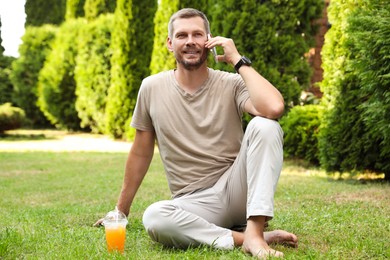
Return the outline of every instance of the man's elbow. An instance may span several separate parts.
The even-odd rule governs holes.
[[[268,108],[267,112],[264,116],[267,118],[272,119],[278,119],[283,116],[285,107],[284,104],[284,102],[277,102]]]

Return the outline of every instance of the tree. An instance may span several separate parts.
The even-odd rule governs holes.
[[[40,26],[46,24],[51,24],[58,25],[62,23],[65,19],[66,5],[67,5],[66,0],[26,0],[25,9],[26,15],[26,21],[25,25],[28,26],[28,25],[35,26]]]
[[[389,85],[390,61],[388,56],[390,43],[389,18],[390,10],[388,5],[381,1],[349,0],[350,1],[333,0],[330,5],[328,12],[332,26],[326,36],[323,52],[324,79],[320,86],[323,92],[322,105],[326,108],[321,128],[319,141],[321,162],[322,166],[329,172],[350,172],[354,173],[366,170],[382,173],[388,178],[390,173],[390,164],[388,159],[390,155],[390,126]]]
[[[156,13],[154,20],[154,26],[155,38],[153,47],[151,63],[150,66],[151,74],[155,74],[162,71],[171,69],[175,68],[176,61],[174,57],[168,50],[166,46],[167,34],[168,22],[171,15],[178,10],[179,6],[179,0],[175,0],[171,1],[167,0],[161,0]]]
[[[77,55],[77,40],[80,32],[80,28],[84,27],[86,23],[86,19],[72,19],[61,25],[58,31],[51,51],[39,74],[38,87],[38,105],[50,122],[58,128],[76,130],[80,130],[80,121],[75,108],[75,103],[76,99],[75,92],[76,85],[74,77],[75,63],[75,59]]]
[[[308,62],[304,56],[314,42],[313,37],[315,30],[313,21],[320,17],[324,3],[320,0],[307,0],[277,1],[266,0],[262,1],[249,0],[243,1],[225,0],[216,2],[210,8],[212,12],[212,34],[233,38],[240,53],[252,59],[254,68],[278,88],[284,97],[287,108],[298,104],[302,90],[309,88],[311,71]],[[233,71],[232,67],[219,64],[215,68]]]
[[[105,129],[105,111],[107,100],[108,89],[110,85],[111,56],[112,52],[110,48],[111,36],[113,25],[114,16],[110,13],[105,15],[101,15],[96,19],[90,22],[82,28],[78,41],[78,52],[76,60],[75,76],[76,84],[76,95],[77,97],[75,106],[81,121],[81,128],[89,128],[96,133],[104,133]]]
[[[151,27],[141,27],[140,23],[150,24],[153,19],[155,8],[141,8],[148,6],[156,6],[156,0],[145,1],[118,0],[115,12],[114,26],[111,47],[113,53],[111,61],[111,81],[106,108],[106,117],[107,133],[116,138],[123,138],[126,134],[130,139],[133,133],[129,126],[129,122],[136,102],[136,94],[140,84],[141,78],[147,74],[147,71],[139,68],[142,66],[147,67],[143,61],[148,62],[151,53],[141,53],[140,50],[146,51],[150,50],[152,34]],[[136,32],[136,25],[140,26],[144,31]],[[139,47],[145,45],[144,49],[136,49]],[[139,70],[139,74],[135,73]]]
[[[4,55],[3,54],[5,50],[3,46],[2,45],[2,39],[1,34],[2,22],[1,15],[0,18],[0,55]]]
[[[84,5],[84,9],[85,17],[89,20],[97,18],[100,14],[110,13],[114,12],[116,4],[116,0],[86,0]]]
[[[49,123],[37,105],[38,95],[37,87],[39,71],[41,70],[48,55],[51,50],[51,46],[56,34],[57,28],[51,25],[45,25],[40,27],[28,26],[26,29],[22,39],[23,41],[19,48],[20,57],[13,62],[12,67],[11,80],[13,84],[13,100],[17,106],[24,109],[26,116],[27,124],[32,127],[44,127],[49,126]]]
[[[73,18],[84,17],[84,9],[85,1],[87,0],[67,0],[66,3],[66,9],[65,16],[65,20],[68,20]]]
[[[1,16],[0,18],[0,94],[1,92],[0,99],[0,104],[2,104],[8,102],[12,102],[12,84],[9,78],[9,76],[11,72],[11,64],[14,59],[13,57],[4,56],[3,54],[5,50],[3,46],[2,47],[1,28]]]

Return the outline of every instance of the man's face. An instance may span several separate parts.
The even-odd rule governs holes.
[[[168,38],[167,43],[169,50],[173,51],[178,64],[182,64],[185,69],[192,70],[199,68],[206,61],[209,50],[203,46],[207,40],[207,34],[204,25],[203,19],[199,17],[194,17],[192,18],[178,19],[173,22],[173,27],[172,38]]]

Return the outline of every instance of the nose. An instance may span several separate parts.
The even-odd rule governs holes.
[[[195,44],[194,39],[192,35],[189,35],[187,39],[186,45],[194,45]]]

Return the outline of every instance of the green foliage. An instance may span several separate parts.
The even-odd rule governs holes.
[[[313,164],[319,164],[318,136],[322,112],[322,107],[318,105],[306,105],[304,106],[296,106],[291,109],[288,114],[281,119],[280,123],[285,134],[284,139],[284,153],[286,157],[294,158],[295,157],[303,159]]]
[[[331,1],[329,16],[332,27],[326,36],[323,51],[323,57],[324,79],[321,85],[324,96],[322,102],[327,109],[325,113],[320,138],[321,163],[328,172],[362,171],[367,170],[377,172],[385,172],[388,179],[390,172],[390,164],[388,159],[390,155],[390,122],[389,87],[390,60],[389,56],[390,32],[389,6],[383,3],[374,1]]]
[[[134,86],[133,81],[133,77],[131,69],[136,62],[130,55],[133,44],[135,40],[134,33],[132,7],[132,0],[118,0],[115,12],[114,26],[112,36],[111,46],[113,53],[111,60],[111,82],[108,95],[106,110],[106,117],[107,133],[116,138],[120,138],[124,136],[125,132],[125,126],[130,118],[131,112],[134,107],[135,99],[132,100],[130,94]]]
[[[67,0],[26,0],[25,9],[26,15],[26,25],[36,26],[40,26],[46,24],[51,24],[58,25],[62,23],[65,18],[65,14],[66,10]]]
[[[3,56],[2,52],[0,54],[0,103],[13,102],[12,97],[12,91],[13,87],[11,82],[10,79],[10,75],[12,71],[11,65],[15,58],[7,56]]]
[[[65,19],[67,20],[80,17],[84,17],[84,7],[86,0],[67,0],[66,3],[66,8]]]
[[[85,17],[89,20],[97,18],[100,14],[108,13],[112,13],[115,9],[116,0],[86,0],[84,5],[84,9]]]
[[[144,1],[140,0],[135,1],[125,0],[121,0],[117,2],[115,13],[114,27],[112,35],[111,48],[113,51],[111,62],[111,82],[108,95],[106,110],[106,132],[112,136],[118,138],[122,138],[126,136],[131,139],[134,134],[134,129],[130,128],[131,114],[134,108],[138,91],[142,78],[146,77],[149,73],[148,66],[150,61],[153,32],[152,22],[157,2],[153,0]]]
[[[21,108],[15,107],[12,106],[11,103],[6,103],[1,105],[0,106],[0,133],[2,133],[7,130],[11,130],[16,129],[21,127],[25,118],[25,114],[23,110]]]
[[[40,108],[52,124],[59,128],[74,129],[72,130],[80,129],[80,122],[75,107],[75,103],[76,99],[75,92],[76,85],[74,77],[75,64],[75,60],[77,53],[77,39],[81,28],[85,26],[86,22],[82,19],[74,19],[68,21],[61,26],[58,31],[51,51],[42,69],[39,74],[38,91],[38,104]]]
[[[2,47],[1,28],[1,16],[0,19],[0,94],[1,92],[0,99],[0,104],[8,102],[12,102],[12,86],[11,82],[9,78],[11,72],[11,64],[14,59],[14,58],[2,55],[5,50],[3,46]]]
[[[45,25],[40,27],[34,27],[30,26],[26,28],[25,33],[22,38],[23,42],[19,48],[20,57],[12,63],[12,72],[10,76],[13,86],[13,97],[12,99],[17,106],[23,109],[26,113],[27,124],[32,127],[47,127],[49,124],[37,105],[38,96],[37,85],[39,72],[42,68],[45,60],[48,54],[51,50],[51,45],[55,37],[56,32],[56,28],[51,25]]]
[[[105,131],[105,110],[107,99],[108,88],[110,84],[110,75],[111,65],[110,61],[112,53],[110,47],[111,37],[111,33],[113,26],[113,15],[101,15],[99,18],[87,24],[80,29],[78,52],[75,71],[76,89],[76,109],[81,120],[81,128],[89,127],[93,132],[102,133]]]
[[[377,151],[371,161],[376,171],[383,171],[390,175],[390,88],[390,5],[375,1],[371,1],[372,6],[368,6],[367,9],[357,10],[349,19],[350,26],[347,31],[350,41],[351,50],[355,56],[351,61],[350,67],[355,71],[360,82],[362,102],[358,108],[362,112],[361,116],[366,130],[364,134],[371,143],[369,149]]]
[[[170,18],[172,14],[179,10],[179,0],[161,0],[156,13],[154,20],[154,28],[155,36],[150,67],[151,74],[155,74],[159,72],[175,68],[176,66],[176,62],[173,54],[169,52],[166,45],[166,41],[168,36],[168,23]]]
[[[287,106],[291,107],[298,104],[301,91],[309,87],[311,70],[304,55],[313,44],[313,37],[316,27],[312,21],[320,17],[324,3],[320,0],[267,0],[259,2],[254,0],[240,1],[230,0],[226,1],[217,1],[211,8],[211,29],[214,35],[220,35],[234,39],[236,45],[241,54],[245,55],[252,59],[254,67],[280,90],[285,100]],[[233,67],[217,63],[216,68],[233,71]],[[218,52],[223,52],[217,48]]]
[[[5,51],[4,47],[2,45],[2,39],[1,34],[2,22],[1,15],[0,18],[0,55],[2,56],[4,51]]]
[[[147,260],[151,259],[226,260],[244,260],[257,259],[244,254],[239,246],[232,250],[217,250],[206,246],[190,248],[186,250],[165,247],[152,241],[142,225],[142,215],[147,206],[156,201],[170,198],[163,167],[158,153],[155,154],[149,170],[142,183],[132,204],[126,235],[125,251],[123,255],[107,252],[103,228],[97,228],[90,226],[97,220],[113,209],[117,200],[123,178],[123,164],[127,153],[73,152],[3,152],[0,157],[0,186],[1,192],[0,209],[2,221],[0,228],[0,254],[5,259],[136,259]],[[364,185],[355,181],[337,181],[327,178],[322,171],[285,161],[275,198],[276,214],[267,230],[283,229],[298,235],[299,248],[291,248],[279,245],[271,245],[274,249],[283,252],[285,260],[300,259],[388,259],[390,230],[387,226],[390,213],[390,184],[367,181]],[[19,147],[19,142],[15,141],[15,146]]]

